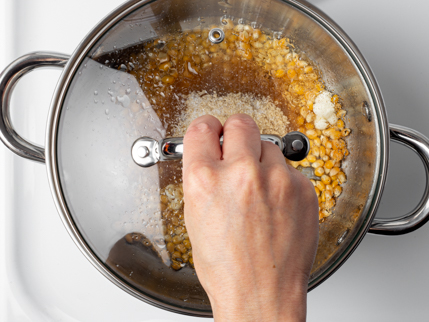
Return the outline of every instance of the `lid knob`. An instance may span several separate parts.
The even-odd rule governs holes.
[[[304,159],[309,153],[310,145],[308,138],[302,133],[297,131],[289,133],[281,139],[284,144],[283,153],[288,160],[295,161],[300,161]]]

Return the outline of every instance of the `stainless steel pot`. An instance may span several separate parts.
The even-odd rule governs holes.
[[[32,53],[19,58],[6,68],[0,76],[1,108],[0,128],[2,141],[14,152],[23,157],[47,164],[49,180],[56,205],[66,227],[76,244],[95,267],[109,279],[124,290],[142,300],[162,308],[179,313],[202,316],[211,316],[209,303],[202,303],[197,291],[197,299],[182,297],[189,290],[175,285],[178,294],[155,293],[145,284],[137,283],[106,262],[110,247],[124,234],[143,224],[139,221],[140,217],[149,221],[151,191],[158,183],[156,169],[138,169],[130,157],[130,147],[137,137],[146,135],[159,140],[163,135],[159,130],[159,124],[150,109],[142,110],[137,101],[145,98],[130,77],[100,65],[94,59],[104,54],[167,33],[173,28],[188,28],[195,22],[218,23],[220,17],[226,16],[257,23],[294,39],[296,45],[312,60],[317,62],[329,89],[341,95],[348,113],[348,123],[354,134],[347,142],[352,152],[345,163],[348,181],[333,215],[320,226],[320,243],[308,290],[317,286],[338,269],[351,254],[367,232],[389,235],[402,234],[415,230],[427,221],[429,193],[427,187],[420,202],[412,212],[396,220],[378,220],[374,219],[386,179],[390,139],[406,145],[420,156],[424,164],[427,176],[429,165],[429,140],[412,129],[388,124],[383,99],[371,70],[356,47],[340,28],[324,14],[304,1],[238,1],[202,2],[158,0],[153,2],[133,0],[123,4],[96,26],[82,42],[71,57],[54,53]],[[10,121],[9,102],[14,86],[21,76],[37,67],[64,67],[53,98],[49,118],[45,148],[36,146],[17,135]]]

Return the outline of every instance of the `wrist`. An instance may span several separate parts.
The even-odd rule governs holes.
[[[282,289],[278,290],[278,285],[274,285],[275,289],[264,287],[262,291],[257,285],[252,285],[236,290],[230,289],[230,292],[220,291],[209,295],[210,301],[212,306],[214,318],[216,322],[231,321],[237,322],[264,321],[301,322],[306,321],[307,284],[299,283],[294,286],[288,284]],[[217,294],[222,294],[222,297],[218,297]]]

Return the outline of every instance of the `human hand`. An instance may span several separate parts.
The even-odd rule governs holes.
[[[185,222],[192,243],[194,264],[199,279],[209,297],[216,321],[304,321],[306,314],[306,298],[309,274],[314,260],[318,238],[318,203],[314,188],[310,181],[292,167],[287,165],[279,148],[270,142],[261,142],[258,127],[251,117],[241,114],[230,117],[223,127],[216,118],[206,115],[195,120],[189,127],[184,139],[183,178],[185,205]],[[218,142],[222,132],[224,137],[223,148]]]

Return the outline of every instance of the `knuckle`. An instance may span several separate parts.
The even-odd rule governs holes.
[[[270,172],[271,177],[275,179],[276,180],[289,180],[289,174],[288,170],[284,164],[277,163],[271,165],[269,170]]]
[[[195,123],[193,122],[189,127],[186,132],[185,137],[197,136],[203,134],[211,133],[213,130],[211,126],[208,122],[203,121],[201,122]]]
[[[259,192],[263,189],[263,184],[264,180],[262,175],[261,170],[257,162],[253,158],[247,157],[243,157],[235,165],[231,172],[234,176],[236,178],[235,183],[238,186],[236,187],[244,190],[242,191],[248,191],[244,194],[249,194]]]
[[[209,134],[214,132],[217,133],[218,127],[221,126],[220,121],[216,118],[214,116],[208,115],[203,115],[192,122],[188,128],[185,137],[188,136],[192,136],[204,134]]]
[[[187,167],[186,172],[184,178],[184,189],[190,192],[191,195],[203,191],[211,190],[217,180],[217,173],[215,169],[210,165],[206,164],[203,162],[193,162]]]
[[[241,128],[258,128],[258,127],[254,120],[249,115],[243,114],[237,114],[227,118],[229,119],[225,122],[230,126]]]
[[[255,159],[252,155],[244,155],[236,159],[235,166],[245,172],[252,172],[259,171],[259,160]]]

